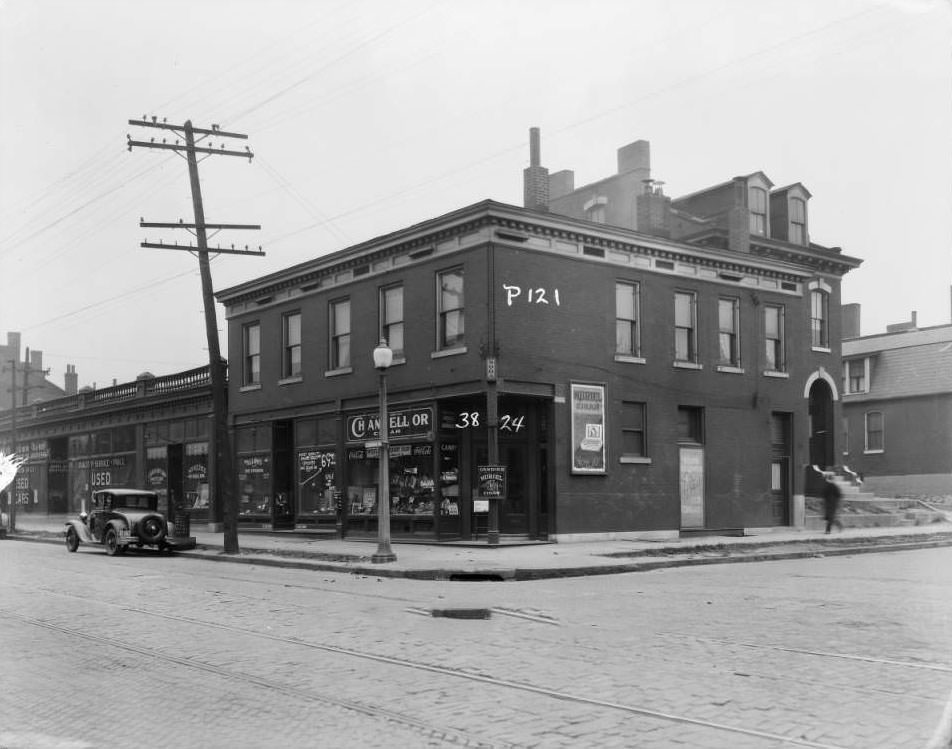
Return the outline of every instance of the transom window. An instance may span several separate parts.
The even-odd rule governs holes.
[[[396,359],[402,359],[404,355],[404,292],[402,284],[381,289],[380,294],[380,312],[381,336],[386,340]]]
[[[784,328],[784,306],[767,304],[764,308],[765,336],[765,362],[767,370],[779,372],[785,371]]]
[[[679,406],[677,410],[677,438],[679,442],[700,443],[704,442],[703,408],[691,406]]]
[[[295,312],[283,316],[283,343],[282,378],[300,377],[302,373],[301,356],[301,313]]]
[[[638,283],[626,282],[617,282],[615,287],[616,295],[616,353],[625,356],[640,357],[640,288]]]
[[[350,350],[351,338],[351,310],[349,298],[332,302],[330,306],[330,366],[332,370],[350,367],[351,363],[351,354]]]
[[[822,290],[812,290],[811,295],[811,331],[813,348],[829,348],[829,294]]]
[[[719,332],[719,364],[735,367],[740,367],[739,326],[740,307],[738,299],[723,298],[718,300]]]
[[[462,345],[464,341],[464,302],[463,269],[456,269],[438,274],[439,303],[438,310],[438,346],[442,349],[457,347]]]
[[[260,324],[256,322],[243,326],[243,360],[242,381],[243,385],[251,385],[260,384],[261,373],[260,369],[261,361],[260,338]]]
[[[767,231],[767,191],[759,187],[750,187],[748,193],[750,224],[750,232],[753,234],[766,235]]]
[[[677,361],[697,363],[696,323],[696,294],[692,292],[675,292],[675,357]]]

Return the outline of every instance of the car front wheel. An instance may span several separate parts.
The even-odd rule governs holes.
[[[74,527],[69,527],[67,530],[65,539],[66,547],[69,552],[76,552],[80,543],[78,535]]]
[[[106,532],[103,542],[107,555],[112,556],[116,555],[120,550],[118,534],[114,528],[109,528]]]

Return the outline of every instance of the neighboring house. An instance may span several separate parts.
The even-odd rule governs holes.
[[[376,533],[378,376],[370,356],[382,337],[395,352],[389,372],[392,535],[436,539],[472,538],[485,530],[477,479],[498,441],[498,461],[508,468],[507,494],[499,507],[502,534],[557,540],[665,535],[696,531],[799,524],[802,520],[807,464],[838,464],[840,279],[862,261],[808,240],[806,190],[799,183],[778,190],[760,171],[672,201],[651,178],[644,140],[619,149],[619,174],[575,190],[570,171],[550,175],[540,164],[538,131],[533,129],[523,208],[487,200],[218,292],[228,319],[229,395],[243,523],[267,524],[289,515],[297,526],[333,526],[338,508],[351,533]]]
[[[75,394],[77,390],[77,377],[74,365],[67,365],[67,372],[65,376],[65,388],[59,387],[47,379],[48,370],[43,369],[43,356],[41,351],[26,349],[25,357],[21,358],[21,334],[17,332],[7,332],[7,345],[0,344],[0,412],[10,408],[15,394],[17,405],[25,405]],[[14,363],[16,368],[16,379],[14,384]]]
[[[866,489],[883,496],[952,495],[952,324],[918,329],[914,312],[911,322],[888,326],[886,333],[859,337],[859,305],[845,305],[843,352],[843,439],[842,462],[863,476]]]

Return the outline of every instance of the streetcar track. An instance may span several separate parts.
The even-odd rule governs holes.
[[[129,612],[192,625],[197,625],[233,633],[338,655],[450,677],[464,679],[486,685],[529,693],[565,702],[621,712],[671,723],[693,726],[816,749],[844,749],[838,745],[825,744],[795,737],[694,718],[635,705],[629,705],[547,688],[529,683],[496,677],[400,658],[252,630],[186,616],[161,613],[133,607],[117,606]],[[472,745],[465,733],[451,729],[442,729],[394,712],[346,700],[310,693],[256,676],[239,673],[217,666],[128,643],[124,641],[90,633],[8,611],[0,610],[0,615],[107,645],[111,645],[190,668],[194,668],[229,678],[233,678],[281,692],[331,704],[400,723],[435,736],[446,735],[457,739],[453,742]]]
[[[940,664],[919,663],[851,654],[830,652],[770,644],[754,643],[673,632],[657,632],[657,636],[664,636],[746,648],[751,649],[772,650],[789,653],[839,659],[910,668],[952,673],[952,667]]]
[[[434,738],[469,747],[511,747],[515,749],[518,745],[494,740],[488,742],[459,730],[437,726],[401,713],[351,700],[326,695],[310,690],[304,690],[261,677],[211,664],[194,658],[179,656],[126,642],[120,639],[94,634],[8,611],[0,611],[0,615],[54,631],[181,666],[268,689],[295,698],[332,705],[347,710],[397,723],[420,732],[429,738]],[[207,623],[185,618],[167,616],[137,609],[126,609],[135,613],[147,614],[196,623]],[[236,628],[230,628],[237,632],[252,634]],[[286,642],[294,644],[294,639]]]

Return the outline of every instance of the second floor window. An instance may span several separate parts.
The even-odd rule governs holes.
[[[757,187],[751,187],[749,190],[749,199],[750,233],[765,236],[767,233],[767,190]]]
[[[727,366],[740,367],[739,327],[739,299],[719,299],[718,304],[719,330],[719,364]]]
[[[260,383],[261,376],[260,323],[254,323],[243,326],[243,354],[242,385],[254,385]]]
[[[402,359],[404,355],[404,297],[402,285],[383,288],[380,292],[380,313],[381,335],[387,342],[396,359]]]
[[[675,292],[675,360],[683,362],[697,363],[696,328],[696,294],[689,292]]]
[[[330,303],[330,368],[333,370],[346,368],[351,365],[350,343],[351,333],[351,317],[350,300],[346,299]]]
[[[301,316],[299,312],[283,315],[283,343],[282,378],[300,377],[302,373],[301,358]]]
[[[865,418],[865,450],[868,452],[882,452],[884,449],[884,417],[882,412],[876,411],[871,411],[866,413]]]
[[[767,371],[785,372],[784,329],[784,310],[782,306],[776,305],[765,305],[764,311],[765,333],[765,363]]]
[[[615,287],[616,295],[616,353],[625,356],[640,357],[640,302],[639,287],[638,283],[617,282]]]
[[[867,392],[866,373],[866,359],[852,359],[845,362],[846,376],[846,393],[860,393]]]
[[[813,348],[829,348],[829,295],[823,290],[812,290],[811,295],[811,331]]]
[[[439,295],[438,318],[438,348],[445,349],[460,346],[464,343],[464,308],[463,269],[457,269],[438,274],[438,291]]]

